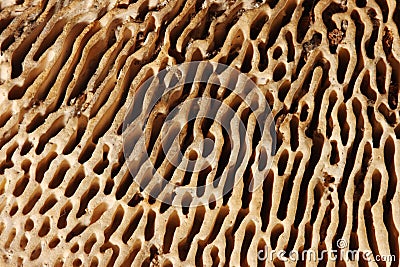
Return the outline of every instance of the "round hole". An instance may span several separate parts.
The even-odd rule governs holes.
[[[275,60],[279,59],[282,54],[282,50],[281,47],[277,47],[274,51],[273,53],[273,57]]]
[[[34,225],[33,221],[31,219],[27,219],[25,226],[25,231],[31,231],[33,229]]]
[[[189,154],[188,156],[189,160],[193,161],[197,159],[198,157],[198,155],[196,151],[194,150],[190,150]]]
[[[286,73],[286,69],[284,64],[283,63],[279,63],[275,68],[273,74],[273,79],[275,82],[280,80],[284,77]]]

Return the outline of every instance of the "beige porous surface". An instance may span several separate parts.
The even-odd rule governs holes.
[[[305,264],[309,266],[399,266],[400,198],[400,2],[393,0],[290,0],[286,1],[270,0],[239,1],[225,0],[87,0],[0,0],[0,266],[293,266]],[[219,123],[204,119],[197,119],[182,130],[179,141],[183,152],[194,158],[190,144],[206,137],[214,139],[216,164],[196,174],[170,166],[160,147],[160,132],[165,118],[172,109],[186,100],[205,95],[217,99],[232,108],[244,123],[249,141],[244,158],[239,164],[237,184],[222,197],[213,197],[205,206],[183,207],[162,202],[147,189],[152,173],[130,171],[124,152],[124,119],[140,86],[150,77],[179,64],[194,61],[206,61],[225,64],[242,72],[257,85],[275,120],[276,146],[269,168],[265,168],[264,135],[257,131],[255,116],[233,92],[207,85],[184,86],[159,101],[146,121],[146,151],[158,174],[182,187],[209,184],[231,166],[235,145],[243,145],[239,135],[228,136]],[[283,261],[277,253],[265,253],[281,250],[287,258],[291,252],[317,251],[322,261]],[[353,252],[361,252],[359,261],[344,259],[331,260],[324,251]],[[373,258],[390,255],[393,262],[367,262],[366,253]],[[251,191],[252,179],[261,180],[261,185]],[[200,110],[209,107],[202,102]],[[136,180],[145,181],[143,188]]]

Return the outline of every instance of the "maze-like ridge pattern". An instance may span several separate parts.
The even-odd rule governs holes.
[[[2,265],[18,266],[189,266],[267,266],[269,262],[257,261],[257,251],[264,248],[291,251],[337,249],[337,239],[348,240],[349,249],[371,250],[374,255],[396,255],[395,267],[399,262],[400,198],[400,111],[399,98],[400,76],[400,2],[391,0],[218,1],[150,0],[129,1],[7,0],[0,3],[0,252]],[[123,153],[122,124],[131,99],[137,89],[147,78],[172,65],[199,60],[208,60],[232,66],[249,76],[264,93],[276,121],[277,148],[271,168],[265,175],[263,186],[251,193],[246,190],[261,155],[255,148],[260,139],[248,121],[246,125],[254,144],[241,181],[228,195],[205,206],[185,208],[164,205],[143,192],[128,170]],[[210,88],[196,91],[192,90],[177,100],[206,93]],[[222,147],[218,164],[223,166],[228,149]],[[184,180],[202,179],[175,173]],[[194,132],[188,130],[183,133],[190,141]],[[275,266],[284,266],[281,261],[274,259]],[[153,128],[163,121],[153,119]],[[223,133],[214,138],[228,139]],[[236,108],[245,119],[246,112]],[[328,264],[325,256],[320,266]]]

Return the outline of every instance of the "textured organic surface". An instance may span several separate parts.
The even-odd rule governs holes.
[[[400,112],[399,97],[400,75],[400,3],[393,0],[328,1],[324,0],[211,1],[173,0],[104,1],[0,0],[0,245],[1,265],[47,266],[130,266],[202,266],[264,266],[271,262],[257,261],[257,251],[265,247],[290,251],[337,249],[337,239],[347,240],[349,246],[343,249],[371,250],[374,255],[395,255],[398,265],[400,218]],[[184,208],[165,205],[145,194],[134,181],[126,166],[122,146],[122,123],[131,99],[138,87],[149,77],[166,67],[193,60],[209,60],[229,65],[248,75],[264,93],[274,115],[277,135],[277,151],[262,187],[251,193],[247,191],[249,181],[258,167],[260,152],[256,148],[261,136],[251,129],[253,148],[241,181],[229,194],[205,206]],[[229,149],[222,147],[219,165],[223,168]],[[195,183],[202,178],[189,176],[183,178]],[[191,140],[193,132],[185,131],[186,139]],[[320,266],[327,265],[326,256]],[[275,258],[275,265],[284,264]],[[155,120],[153,128],[162,122]],[[215,138],[228,139],[222,134]]]

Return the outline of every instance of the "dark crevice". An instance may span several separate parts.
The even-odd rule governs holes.
[[[42,153],[45,148],[46,144],[48,144],[50,139],[56,136],[65,126],[65,120],[64,116],[61,116],[61,117],[55,120],[52,124],[46,131],[47,132],[43,133],[39,140],[39,141],[38,145],[35,151],[36,154],[39,155]]]
[[[47,14],[45,18],[41,20],[40,24],[36,25],[30,33],[25,38],[19,45],[15,50],[11,59],[12,70],[11,73],[11,79],[18,78],[16,77],[20,76],[23,70],[23,62],[30,49],[40,33],[41,33],[43,29],[49,20],[53,16],[55,9],[53,6]]]
[[[116,191],[116,199],[118,200],[125,196],[129,188],[132,184],[134,180],[130,172],[128,171],[124,177],[122,179]]]
[[[330,138],[332,134],[333,128],[333,120],[331,115],[332,113],[333,108],[337,101],[337,96],[335,91],[332,91],[329,97],[329,103],[325,118],[326,118],[327,123],[326,124],[326,134],[327,138]]]
[[[380,23],[376,16],[377,15],[374,9],[372,9],[372,8],[368,10],[368,14],[371,20],[373,27],[370,39],[368,39],[365,43],[365,48],[367,56],[371,59],[373,59],[375,58],[374,51],[375,44],[377,40],[378,36],[379,29]]]
[[[315,65],[320,66],[320,64],[322,64],[323,74],[321,78],[320,83],[317,84],[317,88],[315,93],[314,104],[315,102],[313,114],[310,123],[305,132],[306,134],[309,138],[313,138],[313,136],[316,132],[318,126],[320,122],[319,121],[319,116],[322,105],[322,102],[323,96],[326,90],[329,86],[330,84],[328,75],[330,66],[329,62],[325,62],[327,63],[318,63]]]
[[[265,25],[269,18],[267,14],[265,12],[261,12],[255,19],[251,25],[250,29],[250,36],[252,40],[256,40],[264,25]]]
[[[275,82],[279,81],[284,77],[286,73],[286,69],[285,64],[281,63],[279,63],[275,68],[273,72],[273,79]]]
[[[15,41],[15,39],[14,35],[11,35],[9,36],[2,42],[0,50],[2,51],[6,51]]]
[[[37,61],[41,56],[48,48],[54,44],[58,37],[62,32],[66,23],[66,19],[62,19],[55,23],[55,24],[51,30],[46,36],[35,53],[33,57],[33,61]]]
[[[293,251],[294,247],[295,244],[298,236],[298,229],[296,229],[292,224],[291,228],[288,242],[286,247],[285,248],[285,256],[287,257],[289,256],[289,252]]]
[[[344,81],[348,67],[348,66],[350,59],[350,55],[347,49],[346,49],[343,48],[339,50],[338,56],[338,60],[337,77],[339,83],[342,84]]]
[[[72,240],[72,238],[73,238],[83,233],[87,227],[84,225],[80,223],[78,223],[67,235],[65,239],[68,242]]]
[[[309,250],[311,247],[311,245],[313,237],[313,227],[308,221],[305,225],[304,240],[304,250]]]
[[[93,182],[90,186],[88,190],[83,194],[81,199],[80,200],[80,204],[79,209],[76,215],[76,218],[79,218],[85,214],[88,207],[88,205],[91,199],[92,199],[95,197],[99,190],[99,186],[97,182]]]
[[[395,127],[394,131],[396,136],[396,140],[397,138],[399,141],[400,137],[400,124],[399,124]]]
[[[315,133],[313,137],[313,145],[312,145],[310,158],[306,166],[305,170],[304,175],[301,182],[297,207],[294,225],[297,228],[302,220],[304,215],[307,202],[307,189],[315,170],[315,168],[320,159],[322,150],[324,143],[324,138],[322,134]]]
[[[222,129],[223,139],[222,137],[223,143],[222,150],[220,153],[221,156],[218,161],[217,171],[215,175],[215,178],[213,182],[214,187],[217,187],[219,183],[219,179],[222,175],[225,170],[227,165],[228,165],[232,149],[231,141],[229,135],[226,130],[222,127],[221,131]]]
[[[116,245],[115,245],[109,241],[106,241],[100,248],[100,253],[104,254],[108,249],[110,249],[112,250],[112,254],[108,263],[106,266],[107,267],[111,267],[115,266],[115,262],[117,259],[119,254],[120,248]],[[136,248],[135,246],[134,248]]]
[[[249,266],[248,262],[247,261],[247,254],[251,244],[252,239],[253,240],[255,233],[255,227],[254,223],[250,222],[246,227],[245,233],[242,245],[241,244],[240,258],[241,266]]]
[[[252,199],[252,191],[251,184],[254,178],[253,177],[253,173],[251,167],[253,166],[255,154],[255,150],[253,150],[253,152],[250,158],[245,171],[243,175],[243,189],[241,201],[242,203],[242,209],[247,209],[249,206]]]
[[[288,151],[286,150],[284,150],[281,154],[279,158],[278,165],[278,175],[281,176],[284,174],[287,166],[289,155]]]
[[[398,33],[400,36],[400,16],[397,15],[400,14],[400,2],[396,1],[396,6],[392,16],[392,18],[395,23],[397,27]]]
[[[294,61],[295,54],[295,50],[293,41],[293,37],[290,31],[289,31],[285,34],[285,38],[287,43],[288,48],[287,55],[287,61],[288,63]]]
[[[42,191],[39,186],[32,195],[29,200],[25,206],[22,211],[22,214],[25,215],[29,213],[34,207],[35,205],[39,200],[42,194]]]
[[[400,63],[393,57],[389,57],[389,61],[390,65],[392,68],[391,79],[389,87],[388,96],[388,102],[389,106],[392,110],[396,110],[398,105],[399,100],[400,80]]]
[[[262,200],[263,200],[261,209],[260,214],[260,216],[262,220],[262,225],[261,230],[265,232],[269,223],[270,213],[271,208],[272,204],[272,196],[274,179],[274,175],[273,171],[270,170],[266,178],[263,183],[263,196]]]
[[[260,58],[258,66],[259,71],[261,72],[265,70],[268,66],[268,61],[269,63],[267,52],[266,45],[261,43],[258,45],[258,49],[260,57]]]
[[[372,108],[370,105],[368,108],[367,106],[367,112],[368,118],[371,124],[372,132],[372,138],[373,148],[378,148],[380,147],[380,143],[383,132],[383,128],[381,124],[377,121],[373,106]]]
[[[137,206],[142,200],[144,200],[143,196],[139,193],[136,193],[128,203],[128,206],[133,207]]]
[[[299,131],[298,133],[299,125],[299,120],[297,116],[293,116],[290,121],[290,141],[291,149],[292,151],[296,151],[299,146]]]
[[[248,215],[249,211],[248,209],[240,209],[236,217],[234,225],[232,230],[233,234],[235,234],[237,230],[238,230],[241,224],[247,215]]]
[[[322,12],[322,18],[325,25],[327,29],[327,33],[332,32],[335,28],[336,30],[336,24],[333,20],[332,18],[334,14],[341,13],[347,11],[347,7],[341,4],[335,2],[331,2],[329,6]]]
[[[13,193],[14,196],[17,197],[21,196],[24,191],[26,188],[29,182],[29,175],[27,174],[25,174],[16,182],[15,187]]]
[[[39,238],[40,237],[43,237],[47,235],[49,233],[50,229],[50,222],[48,217],[45,217],[44,221],[38,233]]]
[[[325,242],[325,239],[327,235],[328,228],[331,222],[331,212],[334,207],[334,204],[331,196],[328,196],[330,203],[327,207],[325,211],[323,219],[321,223],[319,234],[319,238],[320,242]]]
[[[372,175],[372,183],[371,192],[370,205],[373,206],[377,202],[379,195],[381,186],[382,176],[379,170],[375,169]]]
[[[362,81],[360,87],[361,92],[373,103],[377,100],[377,95],[375,91],[371,88],[370,77],[370,75],[368,71],[365,73]]]
[[[396,122],[396,114],[394,112],[390,111],[386,104],[382,103],[381,103],[378,108],[378,110],[384,117],[386,121],[389,125],[394,126]]]
[[[336,141],[331,141],[331,149],[330,160],[330,164],[333,165],[337,164],[340,160],[340,157]]]
[[[68,155],[74,151],[74,150],[78,145],[82,139],[86,130],[88,120],[86,116],[78,116],[76,120],[76,129],[71,136],[70,139],[65,146],[63,152],[64,155]]]
[[[203,196],[205,191],[205,188],[207,184],[207,178],[209,174],[210,174],[212,170],[211,166],[208,166],[208,167],[200,171],[198,174],[196,195],[199,197]]]
[[[284,101],[291,87],[291,83],[288,81],[284,81],[280,86],[278,90],[278,98],[281,102],[285,102]]]
[[[302,8],[303,10],[297,26],[297,37],[296,39],[298,43],[302,43],[307,32],[311,25],[315,21],[314,6],[318,4],[319,0],[305,0],[302,4]]]
[[[154,236],[155,226],[156,213],[152,210],[149,210],[147,217],[147,221],[145,229],[145,240],[148,241]]]
[[[358,224],[358,217],[359,203],[362,196],[364,192],[364,181],[372,156],[372,149],[370,143],[366,143],[364,147],[364,151],[360,170],[357,173],[354,178],[354,182],[353,205],[353,215],[352,232],[356,233],[357,232]]]
[[[340,133],[341,137],[342,145],[346,146],[348,141],[350,128],[349,124],[347,122],[347,108],[345,103],[341,103],[339,107],[338,106],[338,111],[337,115],[340,128]]]
[[[355,44],[357,57],[357,62],[349,83],[347,87],[344,88],[344,98],[346,102],[353,94],[355,83],[360,73],[364,66],[363,53],[362,54],[361,43],[364,35],[364,31],[365,27],[360,17],[359,13],[355,10],[351,12],[351,17],[355,24],[356,28]]]
[[[305,121],[307,120],[309,112],[308,114],[308,112],[309,108],[307,104],[305,104],[301,109],[300,117],[300,121],[304,122]]]
[[[9,26],[12,21],[13,21],[14,17],[9,15],[9,16],[6,17],[0,20],[0,36],[2,32]]]
[[[61,229],[65,228],[67,225],[67,218],[72,209],[72,204],[68,201],[61,210],[60,213],[57,225],[58,228]]]
[[[386,69],[386,65],[383,59],[380,59],[376,65],[376,74],[375,79],[377,84],[378,90],[380,94],[385,94],[386,92],[385,85]]]
[[[48,211],[55,205],[56,205],[58,201],[56,197],[54,195],[50,195],[46,200],[45,202],[39,211],[40,214],[42,215],[46,213]]]
[[[166,229],[163,244],[163,253],[166,254],[170,252],[170,248],[172,244],[175,231],[176,231],[176,228],[180,226],[180,222],[179,217],[176,212],[175,210],[169,217],[166,225]]]
[[[376,237],[374,224],[373,221],[373,216],[371,210],[371,204],[367,202],[364,207],[364,212],[363,212],[366,229],[367,237],[369,246],[370,246],[372,254],[373,254],[375,259],[377,255],[381,255],[379,253],[378,245]],[[383,265],[379,265],[379,261],[378,263],[379,267]]]
[[[191,230],[190,231],[186,238],[181,241],[178,245],[178,251],[179,257],[181,261],[185,261],[187,256],[190,249],[190,247],[194,238],[199,232],[203,222],[205,214],[205,208],[201,206],[200,206],[196,208],[196,210],[195,215]]]
[[[300,152],[298,152],[295,157],[295,158],[290,176],[285,180],[281,195],[281,197],[278,210],[277,215],[278,218],[283,221],[286,217],[287,216],[288,206],[292,193],[294,182],[294,180],[298,172],[299,167],[302,159],[303,159],[303,154]]]
[[[284,231],[284,228],[282,224],[278,223],[279,224],[275,225],[271,232],[271,236],[270,239],[272,249],[276,249],[278,242],[278,240],[281,235]]]
[[[143,216],[143,208],[140,207],[138,211],[135,214],[129,223],[129,224],[124,232],[122,236],[122,240],[126,245],[130,239],[137,228]],[[166,235],[168,234],[167,232]]]
[[[254,54],[253,47],[251,44],[249,44],[245,53],[245,56],[242,62],[242,64],[240,70],[242,73],[246,73],[250,72],[252,68],[253,54]]]
[[[399,261],[399,249],[398,238],[399,234],[394,223],[393,214],[392,201],[395,194],[398,181],[396,175],[394,159],[396,151],[394,140],[389,136],[385,143],[384,150],[384,159],[385,163],[388,173],[388,189],[387,193],[384,197],[383,202],[384,213],[383,214],[384,222],[388,232],[389,238],[389,242],[391,255],[395,255],[395,260],[394,265],[398,265]]]
[[[234,236],[232,233],[232,228],[229,228],[225,233],[225,245],[226,243],[225,251],[225,257],[226,261],[225,262],[224,267],[230,266],[230,260],[233,249],[234,251],[235,240]]]
[[[70,180],[65,190],[64,194],[66,197],[70,197],[73,196],[78,189],[79,186],[82,181],[86,176],[85,177],[85,172],[83,167],[80,167],[76,172],[75,174]]]
[[[63,181],[65,176],[67,172],[70,168],[70,165],[67,160],[63,160],[58,166],[58,168],[57,170],[54,174],[52,180],[49,182],[48,187],[48,188],[53,189],[57,188]]]
[[[324,193],[322,184],[321,183],[317,183],[313,191],[313,202],[314,200],[312,211],[311,209],[311,213],[310,224],[312,225],[314,224],[317,218],[321,205],[321,200],[323,196]]]
[[[104,236],[105,240],[104,243],[107,243],[110,239],[111,235],[117,230],[121,223],[124,215],[124,209],[120,206],[119,205],[115,212],[113,217],[112,222],[104,231]]]
[[[283,51],[282,51],[281,47],[277,46],[279,47],[276,47],[273,53],[273,57],[276,61],[277,60],[281,57]]]
[[[275,44],[281,30],[285,26],[289,23],[296,7],[296,3],[291,1],[287,1],[285,6],[275,18],[271,25],[269,35],[268,37],[267,50],[274,44]]]
[[[85,243],[84,248],[84,250],[86,254],[90,254],[91,251],[94,245],[97,241],[96,235],[94,234],[92,234]]]
[[[357,152],[359,148],[360,143],[364,135],[363,129],[364,127],[364,120],[361,114],[361,109],[362,105],[358,100],[354,99],[353,102],[353,108],[355,115],[357,124],[356,125],[356,133],[355,138],[353,143],[349,148],[343,173],[343,176],[338,187],[338,196],[340,205],[339,208],[339,213],[342,220],[339,220],[339,224],[336,236],[335,237],[334,245],[337,249],[336,243],[338,239],[342,237],[345,229],[346,221],[347,209],[347,205],[344,199],[345,194],[349,178],[356,160]]]

